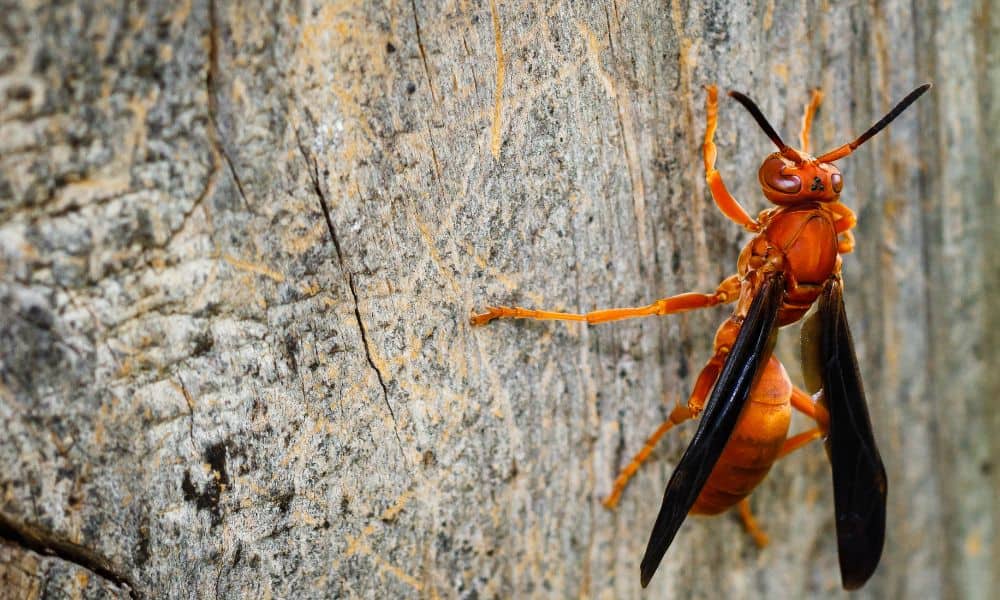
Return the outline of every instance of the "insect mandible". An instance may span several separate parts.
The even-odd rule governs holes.
[[[800,150],[786,145],[750,98],[734,90],[728,94],[745,107],[778,150],[764,159],[757,176],[764,195],[774,206],[752,218],[728,191],[715,165],[717,154],[714,138],[717,120],[717,89],[707,86],[707,124],[703,148],[706,181],[720,212],[755,235],[738,256],[737,273],[723,280],[713,293],[685,293],[657,300],[648,306],[604,309],[581,314],[498,306],[470,318],[473,325],[482,325],[499,318],[578,321],[593,324],[629,318],[670,314],[735,302],[734,312],[715,332],[714,353],[700,373],[686,405],[678,405],[618,476],[604,505],[614,508],[625,486],[662,437],[671,427],[700,415],[699,427],[671,476],[640,567],[642,587],[648,584],[687,514],[717,514],[737,505],[747,529],[760,546],[768,541],[750,513],[747,497],[779,458],[822,436],[832,468],[835,522],[842,583],[845,589],[857,589],[869,579],[879,562],[884,543],[887,486],[886,475],[875,441],[844,306],[840,256],[854,251],[855,214],[839,200],[844,180],[834,162],[847,156],[894,120],[932,85],[926,83],[912,91],[857,139],[816,157],[808,155],[810,123],[823,95],[815,90],[803,116]],[[804,323],[802,331],[802,360],[807,392],[793,385],[780,361],[771,354],[779,328],[800,320],[818,300],[817,310]],[[792,407],[814,419],[817,426],[788,438]]]

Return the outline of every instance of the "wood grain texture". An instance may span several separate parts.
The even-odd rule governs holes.
[[[21,595],[129,594],[139,597],[638,597],[638,565],[666,480],[694,428],[680,428],[663,443],[611,513],[599,505],[619,468],[690,388],[726,309],[600,326],[502,322],[473,330],[467,320],[472,311],[496,303],[574,310],[643,303],[684,290],[709,291],[731,271],[746,235],[714,209],[700,169],[705,83],[750,92],[786,139],[793,139],[812,86],[826,91],[812,140],[829,148],[862,131],[916,84],[932,80],[935,88],[887,130],[843,162],[845,202],[859,213],[857,252],[845,260],[847,302],[875,427],[889,475],[889,522],[883,563],[860,596],[987,598],[997,584],[998,410],[998,169],[1000,11],[991,0],[932,2],[471,2],[49,2],[0,0],[0,340],[0,579]],[[651,586],[649,597],[840,597],[829,468],[819,443],[782,460],[751,500],[774,544],[758,552],[732,515],[686,522]],[[719,167],[734,194],[753,212],[765,208],[754,175],[770,144],[741,108],[728,101],[720,105]],[[789,329],[778,347],[797,378],[796,331]]]

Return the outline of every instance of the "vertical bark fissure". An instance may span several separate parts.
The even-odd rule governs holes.
[[[353,303],[353,311],[364,349],[366,361],[375,374],[383,395],[383,399],[393,423],[395,438],[405,462],[405,454],[399,432],[398,422],[389,398],[388,388],[383,373],[374,360],[371,350],[367,330],[360,313],[358,296],[353,274],[347,270],[344,260],[342,248],[332,218],[327,200],[319,179],[318,161],[308,153],[296,130],[296,139],[300,152],[306,162],[310,180],[321,207],[331,239],[333,243],[339,266],[347,281]]]
[[[240,177],[222,139],[222,134],[218,122],[218,102],[216,96],[219,70],[218,65],[219,37],[215,0],[209,0],[208,8],[209,30],[209,58],[207,67],[206,84],[209,124],[209,133],[212,144],[213,152],[224,160],[232,177],[241,198],[248,211],[254,212],[248,200]]]

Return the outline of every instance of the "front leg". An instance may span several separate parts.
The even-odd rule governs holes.
[[[593,324],[638,317],[659,316],[708,307],[735,301],[740,295],[740,279],[738,275],[733,275],[721,282],[715,292],[710,294],[696,293],[686,293],[658,300],[648,306],[604,309],[583,313],[572,313],[501,306],[488,308],[486,312],[472,316],[470,322],[474,326],[484,325],[495,319],[502,318],[522,318],[538,320],[562,320],[582,322]]]
[[[761,230],[760,224],[753,219],[732,195],[728,191],[722,178],[715,166],[717,155],[717,150],[714,141],[714,135],[717,125],[717,89],[715,85],[706,86],[707,95],[706,104],[707,123],[703,147],[703,155],[707,182],[714,200],[723,214],[747,230],[755,233]]]

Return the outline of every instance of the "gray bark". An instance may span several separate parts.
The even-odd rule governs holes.
[[[866,597],[989,597],[997,582],[997,395],[997,188],[1000,11],[992,0],[933,2],[566,3],[372,2],[239,5],[207,1],[50,3],[0,1],[0,581],[13,596],[266,597],[637,597],[638,564],[667,479],[694,427],[668,435],[612,513],[599,505],[617,471],[690,388],[727,308],[588,328],[573,324],[504,322],[473,329],[467,317],[490,303],[572,310],[639,304],[686,290],[709,291],[730,272],[747,235],[716,210],[705,188],[700,154],[705,83],[748,91],[787,139],[793,140],[811,86],[828,93],[813,134],[816,148],[837,146],[869,125],[916,84],[932,80],[935,88],[887,130],[845,161],[845,202],[859,214],[857,251],[844,259],[848,307],[890,485],[888,538],[881,566],[860,595]],[[652,584],[649,597],[840,596],[828,463],[818,443],[779,462],[751,500],[773,544],[758,551],[732,515],[686,522]],[[754,173],[771,145],[740,106],[721,102],[718,164],[732,191],[753,212],[765,208]],[[779,354],[797,379],[796,330],[784,332]]]

